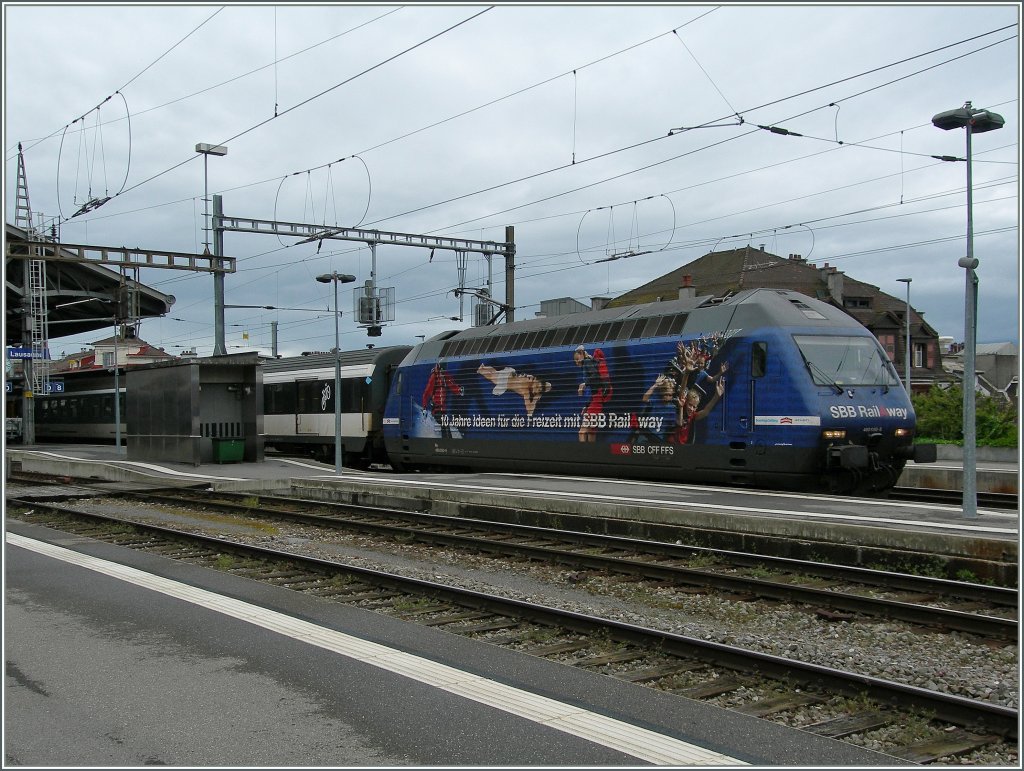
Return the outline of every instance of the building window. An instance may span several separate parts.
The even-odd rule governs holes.
[[[870,298],[858,297],[845,297],[843,300],[844,307],[854,309],[869,309],[871,306]]]
[[[926,355],[927,347],[925,343],[913,343],[913,366],[919,368],[923,368],[927,367],[927,357]]]
[[[890,361],[895,361],[895,335],[890,333],[878,334],[878,339]]]
[[[104,352],[102,355],[102,367],[113,367],[115,364],[114,356],[113,352]]]

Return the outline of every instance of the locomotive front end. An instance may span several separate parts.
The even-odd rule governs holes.
[[[818,393],[821,417],[821,436],[828,487],[835,492],[866,494],[884,492],[896,484],[907,461],[932,462],[935,458],[935,445],[915,445],[916,418],[909,396],[877,341],[871,335],[795,335],[794,339]]]

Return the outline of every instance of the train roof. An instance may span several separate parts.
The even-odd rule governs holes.
[[[369,349],[365,348],[340,352],[340,362],[342,366],[356,366],[401,360],[411,349],[411,346],[387,346]],[[320,369],[334,366],[335,356],[333,352],[309,354],[300,356],[264,359],[262,363],[263,369],[267,373],[308,369]]]
[[[694,337],[716,331],[778,327],[822,328],[852,330],[869,334],[862,325],[840,308],[791,290],[756,288],[723,298],[708,296],[682,298],[639,305],[610,308],[442,333],[421,344],[408,355],[407,362],[441,357],[471,355],[480,352],[503,351],[637,339],[678,335]]]

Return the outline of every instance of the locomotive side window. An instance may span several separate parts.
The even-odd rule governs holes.
[[[643,331],[640,336],[642,338],[649,338],[657,336],[658,327],[661,319],[658,317],[647,318]]]
[[[767,371],[767,344],[764,342],[755,342],[752,347],[751,354],[751,376],[757,378],[764,377]]]
[[[687,314],[679,314],[671,318],[673,319],[667,334],[671,335],[677,335],[681,333],[687,318]]]
[[[668,335],[673,325],[674,317],[666,316],[659,319],[659,323],[657,329],[656,336],[661,337]]]
[[[629,339],[637,339],[641,337],[643,332],[646,321],[645,319],[634,319],[628,328],[624,336]]]

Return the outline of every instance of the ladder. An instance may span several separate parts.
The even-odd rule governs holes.
[[[23,289],[28,300],[28,314],[25,320],[30,332],[31,366],[30,388],[33,393],[40,394],[45,393],[49,383],[48,334],[48,314],[46,296],[46,262],[40,259],[29,259],[27,263],[26,280]],[[27,240],[39,241],[33,225],[22,146],[18,143],[18,168],[16,196],[15,226],[25,229]],[[38,247],[33,247],[35,254],[39,254]]]

